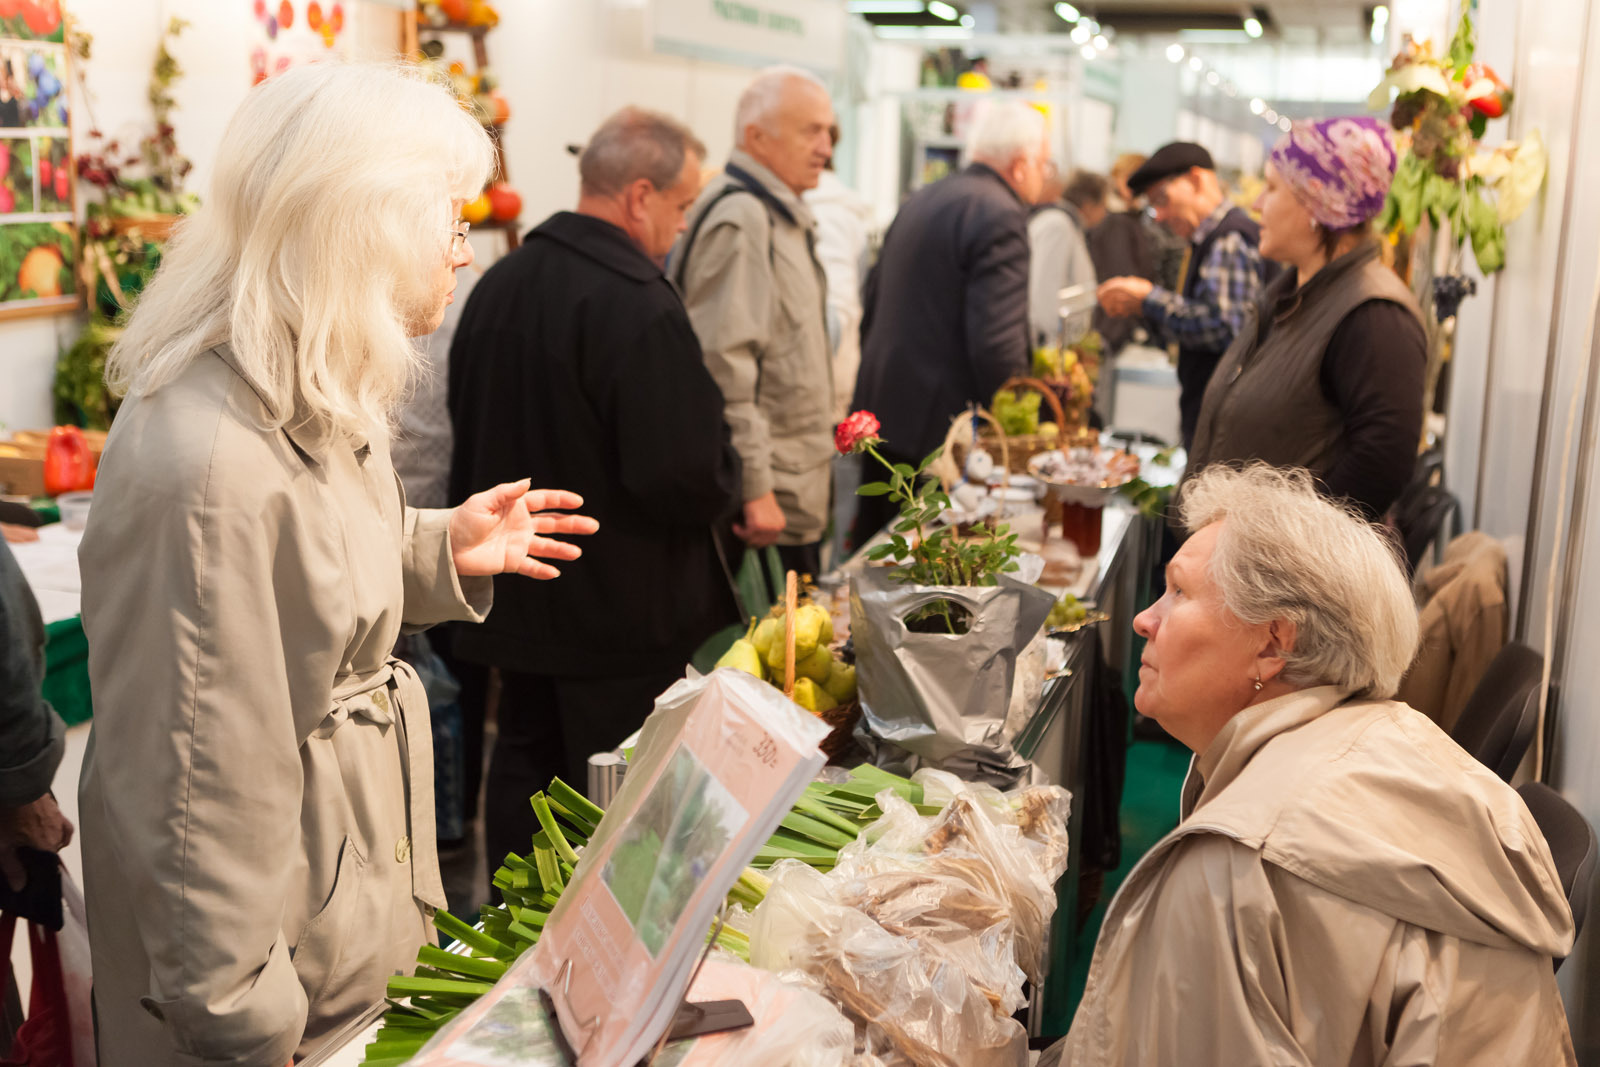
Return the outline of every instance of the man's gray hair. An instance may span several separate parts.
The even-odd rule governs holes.
[[[703,161],[707,155],[705,145],[682,123],[664,114],[632,106],[623,108],[605,121],[589,140],[579,159],[581,190],[584,195],[615,196],[637,179],[646,178],[658,191],[677,184],[682,173],[687,155],[691,153]]]
[[[1020,156],[1039,152],[1045,136],[1045,116],[1036,108],[1019,100],[989,100],[980,103],[977,117],[967,142],[968,161],[982,161],[1004,169]]]
[[[1395,693],[1414,656],[1419,637],[1417,610],[1394,542],[1350,508],[1329,501],[1317,492],[1311,475],[1303,469],[1284,470],[1253,462],[1247,466],[1210,465],[1182,487],[1181,522],[1192,533],[1217,522],[1222,524],[1207,570],[1229,609],[1245,623],[1255,625],[1283,619],[1297,627],[1293,652],[1285,653],[1284,681],[1299,686],[1335,685],[1367,698],[1387,699]]]
[[[817,76],[799,67],[780,65],[762,69],[742,92],[736,107],[734,141],[739,147],[744,147],[747,128],[752,125],[771,131],[773,119],[780,106],[785,90],[796,81],[814,86],[826,95],[828,89]]]

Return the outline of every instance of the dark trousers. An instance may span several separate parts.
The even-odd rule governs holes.
[[[530,850],[530,838],[539,828],[528,798],[547,787],[556,775],[581,792],[587,791],[587,757],[597,752],[610,751],[641,726],[653,708],[655,698],[683,675],[681,669],[641,676],[584,678],[526,674],[502,670],[497,716],[498,732],[489,766],[485,805],[486,862],[491,877],[509,851],[522,856]]]

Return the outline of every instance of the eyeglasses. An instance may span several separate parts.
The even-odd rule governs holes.
[[[459,220],[451,226],[452,242],[450,248],[452,258],[459,257],[465,248],[470,227],[470,223]]]

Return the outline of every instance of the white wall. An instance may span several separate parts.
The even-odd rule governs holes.
[[[1545,776],[1600,827],[1600,658],[1593,655],[1600,633],[1600,494],[1593,491],[1600,412],[1593,338],[1596,287],[1600,282],[1600,203],[1587,193],[1600,162],[1600,77],[1586,70],[1600,54],[1600,16],[1583,0],[1481,0],[1478,8],[1480,56],[1509,77],[1517,92],[1509,134],[1520,138],[1537,126],[1550,148],[1550,171],[1540,200],[1508,230],[1507,269],[1464,308],[1448,433],[1447,477],[1481,527],[1508,547],[1516,611],[1514,636],[1543,651],[1551,660],[1556,733]],[[1596,918],[1559,975],[1580,1062],[1600,1062],[1600,948],[1594,929]],[[1569,411],[1577,403],[1570,468],[1563,477],[1562,466]],[[1553,599],[1546,592],[1558,531],[1564,543]],[[1546,637],[1545,607],[1552,609],[1553,633]]]

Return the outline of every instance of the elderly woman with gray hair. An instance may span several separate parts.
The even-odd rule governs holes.
[[[488,137],[446,89],[413,70],[325,62],[294,69],[253,88],[221,138],[210,196],[180,227],[109,360],[108,379],[128,396],[109,436],[80,556],[95,717],[79,791],[101,1067],[217,1064],[280,1067],[383,998],[387,977],[411,969],[443,894],[435,854],[428,702],[415,671],[391,654],[399,632],[450,619],[481,619],[490,607],[490,576],[508,571],[545,579],[557,572],[534,556],[573,560],[579,549],[541,534],[593,532],[593,519],[537,512],[582,504],[575,494],[504,483],[446,511],[408,508],[388,457],[393,414],[419,358],[413,339],[436,328],[471,252],[458,212],[492,170]]]
[[[1194,479],[1184,497],[1182,519],[1191,535],[1168,566],[1166,593],[1134,622],[1146,641],[1135,704],[1196,753],[1181,798],[1182,822],[1135,866],[1108,910],[1072,1033],[1045,1056],[1041,1065],[1316,1064],[1551,1064],[1576,1062],[1551,962],[1570,950],[1574,926],[1548,847],[1517,793],[1461,750],[1426,717],[1390,699],[1413,654],[1419,633],[1412,599],[1391,546],[1375,528],[1317,494],[1306,471],[1215,465]]]

